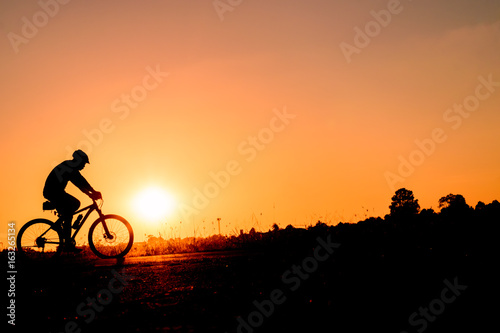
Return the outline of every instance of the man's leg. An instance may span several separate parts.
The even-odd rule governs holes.
[[[69,244],[71,239],[71,227],[73,215],[80,206],[79,200],[69,194],[64,192],[57,198],[55,203],[58,211],[63,219],[63,237],[66,243]]]

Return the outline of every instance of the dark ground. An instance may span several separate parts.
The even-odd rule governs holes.
[[[306,230],[281,230],[274,240],[261,246],[253,245],[242,251],[200,255],[150,257],[144,260],[129,258],[122,263],[70,257],[60,263],[44,266],[18,264],[16,287],[16,328],[24,332],[108,332],[367,332],[487,332],[497,316],[496,301],[492,294],[496,293],[498,256],[496,236],[491,219],[456,222],[435,219],[401,225],[394,222],[373,219],[353,225],[344,224],[334,227],[319,226]],[[132,278],[120,292],[120,283],[112,284],[116,292],[108,304],[91,311],[87,299],[108,288],[114,272],[122,270]],[[319,238],[342,244],[329,255],[322,249],[320,254],[329,258],[321,262],[313,260]],[[440,301],[446,280],[466,287],[448,304]],[[419,315],[412,327],[409,321],[410,314],[433,305],[438,315],[429,314],[429,319]],[[305,263],[310,272],[294,273],[287,273],[293,266]],[[277,289],[284,295],[272,296],[281,303],[270,308],[271,292]],[[258,314],[254,301],[258,302],[269,316]],[[78,306],[89,315],[93,311],[95,318],[78,315]],[[239,316],[256,327],[240,326]],[[454,295],[449,291],[443,295],[449,300]]]

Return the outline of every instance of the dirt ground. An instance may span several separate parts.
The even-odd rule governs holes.
[[[354,241],[342,240],[336,248],[335,241],[324,236],[322,244],[317,239],[298,246],[292,245],[269,251],[254,250],[131,258],[126,258],[123,262],[67,257],[61,262],[47,265],[19,263],[16,285],[16,329],[23,332],[242,332],[435,332],[478,331],[486,325],[493,312],[488,302],[494,285],[489,283],[493,278],[488,276],[491,267],[479,258],[480,252],[442,249],[418,249],[399,245],[392,250],[385,245],[384,251],[363,239]]]

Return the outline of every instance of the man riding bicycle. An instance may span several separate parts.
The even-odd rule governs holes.
[[[74,250],[75,246],[71,241],[71,230],[72,218],[74,214],[80,206],[80,201],[64,191],[69,180],[84,193],[94,200],[102,198],[101,193],[93,189],[86,179],[82,176],[80,172],[89,161],[87,154],[81,150],[76,150],[72,155],[73,159],[64,161],[54,168],[47,177],[43,191],[43,196],[53,204],[63,220],[63,235],[67,250]]]

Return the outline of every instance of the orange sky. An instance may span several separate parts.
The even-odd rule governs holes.
[[[216,218],[220,216],[222,232],[228,234],[256,227],[266,231],[276,221],[281,227],[310,225],[320,219],[333,224],[387,214],[391,196],[398,187],[411,188],[423,208],[437,208],[437,199],[449,193],[462,194],[470,205],[500,198],[500,3],[486,0],[432,1],[242,1],[239,5],[229,6],[227,1],[71,1],[41,0],[42,4],[31,1],[1,2],[0,7],[1,49],[0,130],[2,160],[0,221],[16,221],[19,227],[31,218],[52,216],[41,211],[43,184],[52,167],[68,157],[77,146],[88,152],[92,163],[81,172],[105,198],[103,212],[121,214],[131,222],[138,238],[161,230],[166,235],[213,234]],[[177,209],[159,223],[145,222],[130,205],[135,195],[150,184],[162,187],[177,200]],[[66,189],[85,204],[89,201],[71,185]],[[210,199],[199,199],[208,187]],[[219,173],[229,167],[229,179]],[[219,185],[213,181],[213,174],[219,174]],[[5,240],[7,226],[0,233]]]

